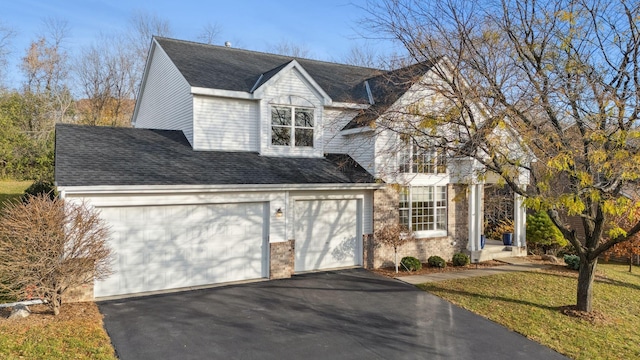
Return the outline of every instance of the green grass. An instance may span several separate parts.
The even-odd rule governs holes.
[[[513,273],[459,280],[454,280],[425,284],[418,286],[423,289],[503,325],[559,352],[575,359],[640,359],[640,332],[638,328],[640,321],[640,268],[634,267],[635,273],[627,273],[628,265],[614,264],[598,264],[598,271],[601,276],[594,285],[594,319],[584,319],[563,314],[561,310],[564,306],[575,304],[577,278],[570,273],[550,272]]]
[[[17,199],[23,194],[25,189],[29,187],[34,181],[22,181],[0,180],[0,210],[4,203],[4,202]]]

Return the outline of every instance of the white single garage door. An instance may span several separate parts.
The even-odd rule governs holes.
[[[295,271],[299,272],[361,265],[362,242],[359,227],[360,221],[358,199],[345,199],[343,200],[299,200],[295,202]]]
[[[111,245],[116,255],[114,266],[115,273],[105,280],[94,284],[94,296],[98,297],[177,288],[267,277],[267,251],[265,224],[266,203],[238,203],[229,204],[116,207],[101,208],[101,215],[111,226]]]

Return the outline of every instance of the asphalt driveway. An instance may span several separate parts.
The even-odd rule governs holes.
[[[300,275],[289,279],[228,286],[195,291],[103,302],[97,304],[104,315],[105,326],[121,359],[437,359],[567,359],[553,351],[507,329],[409,285],[358,269]]]

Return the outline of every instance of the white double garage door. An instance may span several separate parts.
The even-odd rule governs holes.
[[[245,203],[115,207],[99,207],[102,218],[110,225],[111,231],[110,245],[115,252],[114,267],[115,273],[108,278],[94,283],[94,297],[101,297],[197,286],[269,277],[269,242],[270,221],[285,221],[285,218],[275,218],[267,202]],[[358,199],[342,199],[338,200],[300,200],[294,202],[293,229],[295,236],[295,271],[300,272],[361,265],[362,244],[361,227],[361,205]]]

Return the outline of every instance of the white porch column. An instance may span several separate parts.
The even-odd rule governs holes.
[[[483,211],[482,184],[469,184],[469,194],[468,225],[469,238],[467,248],[470,252],[481,250],[481,243],[480,236],[482,233]]]
[[[526,208],[523,203],[524,197],[516,193],[515,192],[514,199],[514,246],[518,247],[522,247],[526,246]]]

